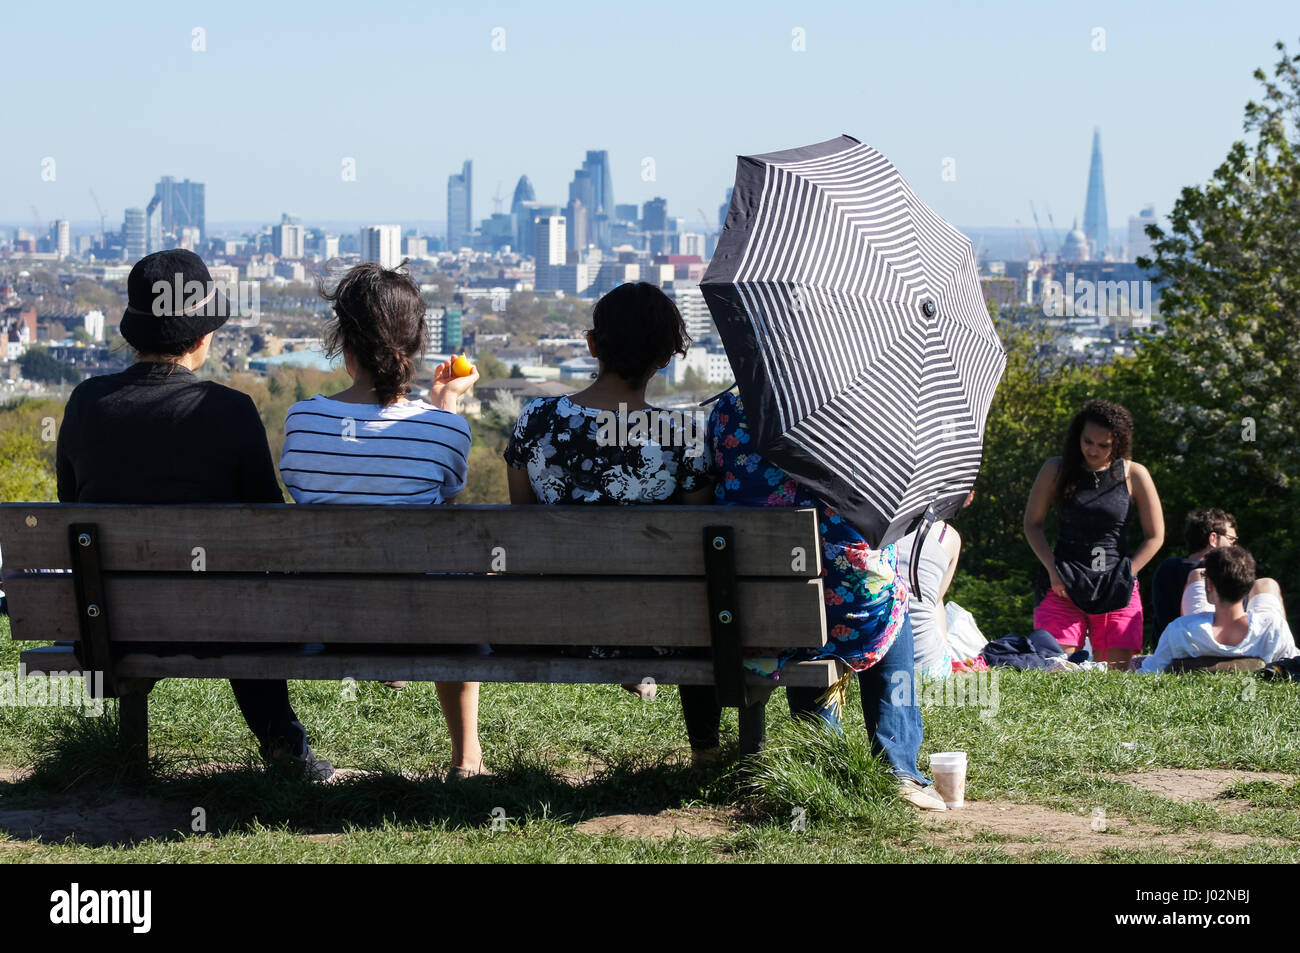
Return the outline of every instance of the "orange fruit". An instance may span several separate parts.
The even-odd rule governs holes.
[[[453,361],[451,367],[451,373],[453,378],[457,378],[469,376],[474,373],[475,368],[473,364],[466,355],[459,355]]]

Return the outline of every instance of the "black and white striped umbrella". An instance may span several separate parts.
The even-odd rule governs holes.
[[[756,450],[818,493],[876,548],[902,537],[910,527],[953,515],[961,506],[979,471],[985,420],[1007,358],[982,297],[971,242],[924,204],[885,156],[849,136],[815,145],[738,159],[735,186],[723,231],[701,286],[737,378]]]

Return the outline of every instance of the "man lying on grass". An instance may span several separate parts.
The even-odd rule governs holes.
[[[1233,545],[1212,550],[1205,557],[1205,568],[1192,571],[1188,579],[1188,601],[1194,611],[1171,622],[1160,636],[1155,654],[1134,658],[1129,668],[1146,673],[1164,671],[1174,659],[1202,657],[1235,658],[1260,658],[1267,664],[1300,655],[1286,617],[1279,584],[1271,578],[1255,579],[1255,560],[1243,547]]]

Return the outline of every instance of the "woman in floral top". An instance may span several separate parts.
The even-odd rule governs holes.
[[[776,658],[746,660],[750,669],[775,679],[784,665],[793,660],[834,658],[848,666],[859,679],[864,717],[876,754],[884,756],[902,784],[903,795],[918,808],[944,811],[944,804],[917,769],[922,730],[919,700],[915,696],[913,644],[906,584],[898,573],[894,543],[876,550],[830,506],[752,449],[742,399],[729,391],[716,401],[708,426],[708,440],[714,472],[716,503],[722,505],[802,507],[817,510],[822,550],[828,641],[821,649],[793,649]],[[786,693],[792,715],[814,715],[838,730],[842,703],[847,687],[847,677],[830,691],[790,687]]]
[[[523,409],[505,453],[511,503],[618,505],[655,504],[708,505],[713,499],[703,435],[690,416],[661,410],[646,402],[646,388],[654,373],[666,366],[673,354],[685,354],[690,340],[676,305],[660,289],[646,282],[620,285],[597,302],[592,311],[593,329],[587,332],[589,352],[599,361],[599,373],[588,388],[569,397],[537,399]],[[594,658],[635,657],[636,651],[609,646],[584,646],[563,650]],[[644,698],[653,696],[653,686],[628,684],[623,687]],[[691,709],[690,691],[682,692],[684,709]],[[667,649],[650,649],[653,655],[673,654]]]

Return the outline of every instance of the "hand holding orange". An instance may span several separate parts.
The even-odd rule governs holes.
[[[469,360],[467,356],[462,354],[456,357],[451,363],[451,376],[454,378],[466,377],[472,375],[475,370],[475,365]]]

